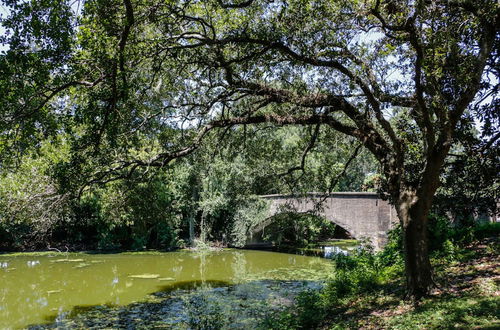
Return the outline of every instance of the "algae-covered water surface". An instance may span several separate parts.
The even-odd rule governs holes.
[[[183,251],[179,252],[128,254],[94,254],[72,253],[0,255],[0,328],[19,328],[52,321],[70,315],[72,311],[84,309],[88,306],[105,305],[121,306],[140,301],[153,292],[174,290],[178,288],[184,289],[191,283],[214,283],[219,286],[255,282],[265,280],[296,281],[305,280],[312,281],[325,279],[333,270],[330,261],[321,258],[261,251],[235,250],[221,250],[223,251],[199,252]]]

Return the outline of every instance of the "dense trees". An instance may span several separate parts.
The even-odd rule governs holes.
[[[7,1],[11,15],[3,22],[9,33],[2,40],[10,47],[1,58],[3,76],[0,87],[8,92],[1,105],[2,166],[10,166],[6,160],[43,137],[64,132],[72,137],[70,160],[60,169],[82,188],[80,194],[91,184],[108,183],[146,173],[152,168],[163,168],[175,159],[191,155],[212,132],[217,132],[219,141],[228,141],[235,130],[248,131],[250,124],[261,130],[290,125],[312,126],[299,166],[291,166],[289,173],[301,172],[308,155],[318,142],[318,136],[329,136],[333,130],[346,135],[354,142],[351,155],[356,155],[362,146],[370,151],[380,164],[385,189],[396,208],[402,225],[408,289],[415,297],[424,296],[432,285],[431,268],[428,255],[427,220],[445,160],[453,144],[461,138],[471,114],[483,120],[486,134],[485,150],[495,147],[498,136],[498,64],[500,13],[497,1],[346,1],[166,1],[96,0],[61,6],[61,1],[34,1],[28,2]]]
[[[360,152],[358,159],[354,160],[344,176],[338,177],[344,170],[344,161],[350,156],[349,143],[338,136],[334,139],[324,139],[309,153],[303,172],[288,175],[288,170],[302,161],[301,155],[311,132],[307,128],[285,127],[276,131],[266,130],[234,130],[230,145],[221,144],[217,136],[206,140],[203,149],[162,169],[152,168],[145,172],[136,172],[126,180],[116,180],[104,185],[94,185],[82,191],[76,183],[80,177],[69,160],[70,152],[68,135],[43,141],[39,150],[25,155],[17,168],[2,172],[0,178],[0,248],[23,249],[67,246],[73,249],[119,249],[170,248],[186,246],[195,238],[239,246],[245,243],[252,229],[264,219],[268,205],[255,194],[302,192],[327,189],[332,181],[339,181],[334,190],[359,190],[366,173],[375,170],[370,163],[369,154]],[[336,151],[325,160],[325,150],[334,147]],[[274,149],[274,153],[267,153],[266,148]]]

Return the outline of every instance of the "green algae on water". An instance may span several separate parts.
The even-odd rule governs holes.
[[[8,268],[0,269],[0,328],[24,328],[30,325],[47,323],[46,317],[57,313],[59,321],[68,318],[71,311],[75,306],[101,306],[108,304],[122,308],[130,304],[147,300],[150,294],[157,292],[170,295],[176,292],[188,292],[202,290],[226,290],[236,284],[271,280],[286,281],[321,280],[333,271],[332,263],[324,259],[272,252],[240,250],[226,250],[200,253],[192,251],[149,254],[98,254],[74,253],[64,254],[52,253],[44,255],[20,254],[13,256],[0,255],[2,262],[8,264]],[[97,324],[106,327],[104,322]]]

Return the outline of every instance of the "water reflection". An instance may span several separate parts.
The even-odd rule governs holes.
[[[350,253],[346,250],[348,249],[343,249],[337,246],[324,246],[323,249],[323,257],[326,258],[331,258],[336,256],[337,255],[347,255]]]
[[[258,251],[229,250],[209,253],[174,252],[151,255],[106,254],[102,255],[68,254],[64,259],[59,255],[34,257],[0,255],[0,264],[4,271],[0,271],[0,328],[16,328],[44,322],[47,316],[54,315],[62,317],[75,306],[104,305],[122,305],[142,300],[147,294],[170,288],[176,288],[183,283],[240,283],[263,279],[294,280],[310,280],[321,279],[332,271],[330,262],[324,259],[279,253]]]
[[[35,266],[40,264],[40,261],[38,260],[34,260],[36,261],[27,261],[27,266],[30,268],[35,267]]]

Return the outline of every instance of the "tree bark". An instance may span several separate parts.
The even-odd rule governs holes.
[[[428,231],[427,227],[429,211],[429,207],[432,195],[419,197],[414,193],[408,193],[403,200],[398,201],[398,211],[401,222],[405,260],[406,282],[409,296],[417,300],[429,294],[430,290],[434,284],[432,276],[432,270],[429,257],[428,244]]]

